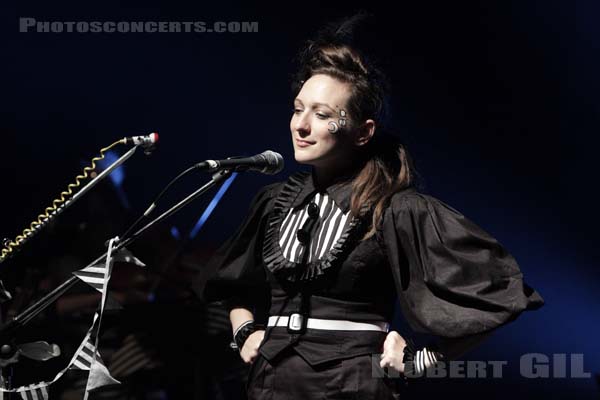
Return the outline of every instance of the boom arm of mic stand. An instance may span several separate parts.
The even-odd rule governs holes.
[[[0,328],[0,339],[3,343],[12,336],[21,327],[46,308],[73,286],[81,280],[77,277],[73,276],[35,303]],[[132,243],[138,238],[147,230],[154,225],[161,222],[181,209],[214,186],[229,177],[233,173],[229,170],[224,170],[213,175],[212,180],[204,185],[137,231],[129,238],[120,241],[113,248],[113,252]],[[86,266],[85,269],[100,262],[105,258],[107,253],[105,253]]]
[[[32,230],[24,239],[21,243],[22,244],[26,242],[36,234],[41,231],[44,226],[55,217],[59,215],[96,185],[103,179],[132,156],[140,145],[137,145],[129,150],[107,168],[99,174],[78,191],[70,198],[45,218],[40,224],[35,226]],[[0,257],[0,263],[1,263],[11,256],[6,256],[6,258]]]

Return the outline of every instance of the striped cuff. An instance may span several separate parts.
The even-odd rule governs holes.
[[[405,377],[420,377],[424,376],[426,370],[435,366],[435,364],[442,360],[443,358],[442,354],[428,349],[425,346],[423,349],[415,351],[412,342],[407,341],[407,345],[404,350],[404,354],[403,361],[405,365]]]
[[[415,374],[420,375],[424,373],[424,371],[433,366],[439,361],[439,356],[436,352],[430,351],[425,346],[422,350],[418,350],[415,354],[413,360],[414,362]]]

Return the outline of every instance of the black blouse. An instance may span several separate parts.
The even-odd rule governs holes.
[[[299,290],[309,287],[314,302],[310,315],[316,318],[367,320],[391,320],[396,298],[404,318],[413,332],[433,335],[441,340],[438,350],[451,352],[451,347],[444,348],[443,343],[457,343],[456,338],[472,338],[486,333],[516,318],[522,311],[537,309],[544,304],[539,294],[524,283],[522,274],[515,260],[498,241],[455,209],[433,197],[408,188],[396,193],[390,200],[376,234],[365,240],[361,240],[371,220],[370,210],[365,207],[347,226],[339,239],[323,257],[304,264],[297,264],[284,257],[279,241],[281,224],[292,208],[305,206],[317,192],[311,174],[301,173],[290,177],[287,182],[265,186],[254,198],[247,217],[235,234],[219,249],[207,266],[215,273],[207,288],[195,287],[208,300],[227,299],[230,308],[244,306],[265,318],[270,304],[270,315],[278,315],[285,300],[294,297]],[[325,190],[343,212],[348,212],[351,192],[350,184],[335,184]],[[351,316],[341,318],[340,309],[352,310]],[[335,309],[321,304],[335,304]]]

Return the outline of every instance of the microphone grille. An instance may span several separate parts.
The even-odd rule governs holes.
[[[269,174],[276,174],[282,171],[284,167],[284,160],[281,154],[270,150],[263,152],[262,154],[267,162],[267,165],[263,171],[264,173]]]

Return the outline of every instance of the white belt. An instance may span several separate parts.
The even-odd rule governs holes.
[[[309,329],[328,330],[351,331],[378,331],[387,332],[389,329],[389,324],[385,322],[366,323],[343,320],[308,318],[306,322],[306,328]],[[280,327],[290,327],[290,318],[287,316],[270,316],[268,320],[268,326],[273,327],[275,326]],[[292,326],[297,324],[292,321]],[[294,314],[293,317],[299,314]]]

